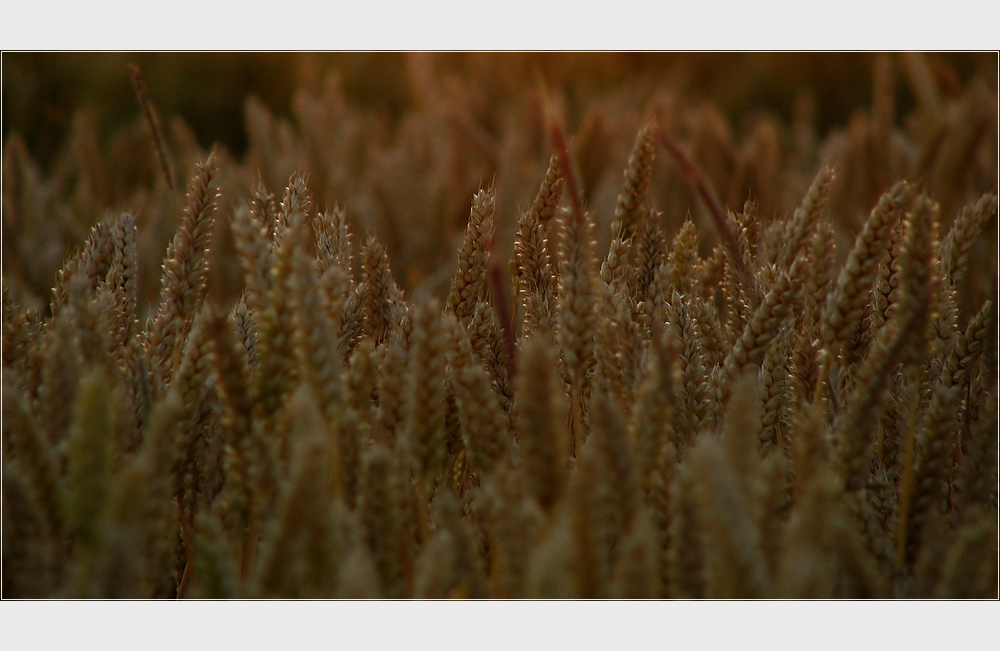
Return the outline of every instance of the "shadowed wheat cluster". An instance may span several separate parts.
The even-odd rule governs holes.
[[[68,146],[44,174],[17,134],[3,148],[3,596],[94,598],[632,598],[997,597],[997,94],[985,81],[944,85],[926,56],[875,57],[873,102],[844,128],[818,134],[808,94],[798,100],[790,122],[765,113],[735,132],[717,108],[668,84],[637,82],[584,94],[513,79],[509,57],[484,57],[474,75],[440,71],[426,54],[407,58],[414,105],[396,122],[346,101],[336,76],[294,98],[295,122],[276,117],[257,99],[244,104],[249,148],[241,162],[221,147],[207,153],[180,118],[161,126],[136,69],[133,77],[145,113],[103,142],[85,111],[72,120]],[[896,76],[904,77],[916,100],[913,111],[897,119]]]

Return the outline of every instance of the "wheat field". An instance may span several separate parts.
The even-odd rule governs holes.
[[[3,154],[3,598],[549,599],[998,598],[997,87],[979,74],[959,82],[933,55],[872,55],[871,101],[838,127],[818,128],[815,96],[799,94],[788,117],[765,112],[734,122],[676,74],[588,86],[578,64],[533,69],[529,54],[404,57],[411,103],[397,118],[350,100],[337,73],[294,93],[291,119],[276,115],[257,97],[242,98],[246,152],[202,144],[181,116],[163,120],[138,68],[131,71],[137,98],[133,119],[106,136],[85,109],[71,118],[64,147],[43,167],[17,132],[6,136]]]

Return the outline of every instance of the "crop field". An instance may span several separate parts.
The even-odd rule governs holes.
[[[995,54],[673,54],[669,53],[4,54],[2,404],[3,598],[557,599],[998,598],[997,61]]]

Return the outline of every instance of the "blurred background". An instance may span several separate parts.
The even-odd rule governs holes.
[[[298,88],[317,93],[328,71],[338,71],[345,99],[361,108],[378,110],[395,121],[416,102],[408,79],[406,54],[395,52],[317,53],[35,53],[4,53],[3,58],[3,141],[14,131],[21,135],[36,161],[46,169],[66,140],[75,110],[86,109],[105,139],[136,116],[138,107],[127,67],[131,62],[141,67],[150,96],[162,117],[182,115],[202,144],[223,143],[236,158],[242,157],[248,147],[243,115],[245,97],[254,95],[277,117],[292,117],[292,100]],[[582,107],[588,95],[595,97],[621,83],[666,85],[714,103],[735,128],[762,110],[790,120],[796,99],[806,92],[815,98],[817,130],[822,133],[847,124],[852,112],[871,105],[874,53],[602,53],[442,53],[435,55],[437,68],[463,76],[500,63],[508,87],[533,86],[535,68],[551,83],[572,88]],[[935,53],[927,57],[942,90],[957,95],[972,76],[995,81],[998,61],[995,53]],[[898,113],[907,114],[915,100],[906,84],[896,85]]]

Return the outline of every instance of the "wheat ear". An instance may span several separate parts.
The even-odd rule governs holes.
[[[39,382],[35,404],[35,412],[50,444],[55,445],[64,440],[72,418],[71,406],[75,400],[78,382],[83,372],[82,353],[75,326],[76,316],[74,307],[70,306],[62,310],[47,322],[39,353],[40,361]]]
[[[4,456],[17,459],[30,490],[36,495],[49,526],[54,534],[58,535],[62,527],[62,516],[60,500],[58,459],[53,448],[38,425],[22,392],[16,389],[8,370],[4,368],[3,397],[3,414]]]
[[[259,325],[269,308],[269,277],[274,264],[274,255],[271,249],[270,237],[267,224],[258,219],[248,207],[239,207],[232,214],[231,227],[239,257],[240,264],[244,274],[246,304]]]
[[[807,251],[820,217],[821,212],[826,203],[834,176],[833,169],[825,166],[817,173],[800,205],[796,210],[786,228],[783,244],[778,263],[781,268],[789,269],[793,261],[803,256]]]
[[[526,583],[531,555],[545,530],[546,515],[537,502],[529,497],[521,475],[513,464],[506,464],[497,474],[496,480],[489,485],[487,494],[490,501],[489,508],[483,520],[487,522],[489,544],[492,551],[490,562],[491,593],[494,598],[525,598],[527,590]]]
[[[361,250],[362,270],[362,281],[358,291],[362,301],[364,318],[362,330],[363,335],[373,337],[377,344],[383,341],[390,330],[398,327],[401,316],[399,308],[404,295],[397,285],[389,267],[389,260],[384,247],[372,236]]]
[[[644,376],[640,384],[628,428],[629,439],[633,447],[639,486],[642,494],[647,496],[653,489],[653,474],[658,470],[663,449],[673,436],[675,413],[673,382],[673,354],[661,328],[657,324],[653,329],[651,344],[646,360]]]
[[[543,225],[537,213],[530,209],[521,215],[515,236],[514,249],[515,258],[513,263],[515,284],[524,314],[523,331],[526,336],[539,329],[552,328],[554,323],[555,307],[555,275],[552,262],[548,251],[548,243]]]
[[[796,304],[794,298],[801,281],[804,265],[797,261],[792,266],[788,274],[780,274],[778,282],[769,292],[748,323],[723,365],[725,381],[729,381],[750,370],[757,371],[772,342],[779,333],[782,324]]]
[[[965,207],[955,220],[947,235],[942,241],[940,247],[940,259],[946,284],[954,290],[959,285],[967,267],[968,258],[972,245],[987,222],[997,209],[997,195],[995,191],[983,195],[976,203]]]
[[[401,512],[402,502],[400,482],[405,481],[405,476],[400,476],[391,450],[376,444],[362,459],[361,483],[359,489],[359,506],[361,522],[365,542],[372,553],[380,582],[389,598],[401,598],[407,594],[407,576],[412,574],[410,550]]]
[[[698,478],[690,463],[684,461],[669,479],[669,512],[667,566],[669,592],[672,598],[704,598],[706,587],[705,553],[704,549],[696,495]]]
[[[672,443],[680,450],[689,443],[707,422],[710,415],[708,373],[695,322],[679,294],[675,292],[670,303],[665,305],[666,330],[677,345],[673,372],[677,378],[673,388],[675,399],[671,416],[673,439]]]
[[[97,562],[107,534],[106,521],[111,494],[111,448],[112,418],[108,380],[97,373],[85,377],[81,382],[68,444],[65,479],[63,486],[63,499],[65,530],[72,538],[74,546],[74,565],[71,591],[78,597],[95,597]]]
[[[572,533],[571,553],[572,563],[571,568],[577,598],[606,598],[612,574],[612,553],[615,531],[613,522],[615,501],[610,483],[609,469],[600,449],[600,445],[594,437],[590,437],[581,449],[575,473],[571,477],[566,496],[570,528]]]
[[[912,192],[910,186],[904,181],[900,181],[881,197],[859,234],[833,289],[829,294],[822,313],[821,335],[824,346],[831,350],[836,345],[846,343],[852,339],[869,298],[868,291],[872,285],[875,270],[901,212],[909,202]]]
[[[295,329],[293,345],[298,363],[298,375],[312,387],[328,425],[335,429],[337,415],[343,410],[343,389],[341,377],[343,362],[340,350],[336,344],[338,328],[337,315],[331,315],[325,308],[318,280],[318,270],[311,248],[313,235],[310,223],[302,219],[293,223],[287,236],[287,242],[291,247],[290,260],[291,264],[290,287]]]
[[[256,396],[256,413],[262,421],[271,421],[278,412],[288,393],[293,389],[297,379],[294,312],[292,300],[292,269],[296,248],[295,241],[285,241],[290,225],[307,221],[310,203],[305,184],[300,177],[292,176],[275,221],[272,250],[276,249],[267,277],[267,300],[264,309],[256,316],[258,329],[257,345],[258,359],[254,380]]]
[[[651,211],[641,221],[634,241],[635,257],[634,271],[631,277],[632,281],[628,294],[638,304],[642,304],[641,313],[643,326],[648,330],[655,307],[658,303],[658,290],[656,286],[656,277],[659,269],[666,261],[666,240],[660,225],[661,213]]]
[[[748,502],[752,498],[740,489],[740,483],[728,461],[725,450],[718,439],[706,436],[692,448],[689,455],[692,470],[699,476],[693,487],[693,497],[700,508],[698,512],[702,543],[705,556],[706,582],[706,598],[759,598],[770,594],[771,586],[761,546],[760,534],[753,520]]]
[[[445,446],[445,359],[447,348],[447,340],[439,314],[438,304],[433,300],[426,303],[415,303],[413,317],[413,330],[410,336],[411,346],[407,366],[408,379],[406,413],[406,441],[416,465],[415,477],[425,499],[431,495],[444,468],[447,452]]]
[[[616,291],[623,289],[629,275],[629,254],[634,236],[644,218],[643,206],[649,187],[655,153],[653,135],[656,125],[650,122],[639,133],[629,159],[624,175],[623,187],[618,199],[613,220],[611,225],[612,237],[608,256],[601,268],[601,279]]]
[[[886,382],[902,357],[907,354],[907,347],[912,344],[913,327],[919,325],[923,317],[919,313],[919,309],[927,309],[925,304],[905,316],[899,324],[878,337],[858,372],[855,391],[839,412],[836,424],[837,433],[840,438],[839,456],[848,490],[860,489],[867,479],[871,428],[874,415],[878,413]]]
[[[446,304],[449,310],[461,321],[467,323],[474,313],[477,304],[487,298],[487,266],[490,254],[486,244],[492,237],[494,230],[493,214],[495,209],[495,197],[492,187],[484,191],[480,190],[473,198],[472,206],[462,246],[459,252],[458,269],[452,280],[451,288]]]
[[[465,448],[472,467],[484,477],[491,473],[506,452],[511,442],[508,420],[501,407],[496,393],[490,389],[490,376],[475,357],[467,332],[457,323],[455,340],[449,355],[450,375],[455,389]]]
[[[252,514],[257,508],[255,497],[257,491],[252,470],[254,465],[252,445],[253,411],[249,381],[249,371],[241,344],[236,340],[230,321],[214,310],[207,325],[210,342],[211,364],[222,413],[220,419],[225,439],[225,451],[224,466],[225,480],[223,505],[227,515],[228,524],[237,532],[237,557],[241,565],[240,573],[243,578],[248,574],[248,567],[242,563],[250,558],[249,546],[253,543],[246,536]]]
[[[377,440],[391,449],[395,448],[405,420],[405,406],[407,384],[405,375],[407,360],[406,343],[400,333],[389,338],[384,344],[384,354],[377,385],[378,403],[375,434]]]
[[[87,293],[96,288],[99,281],[105,277],[110,266],[112,254],[112,227],[109,221],[101,221],[93,226],[83,247],[65,263],[57,273],[55,283],[52,289],[51,311],[54,317],[69,301],[68,287],[74,279],[84,279]]]
[[[290,478],[279,499],[250,589],[252,594],[262,597],[315,598],[332,593],[341,554],[335,533],[334,509],[330,506],[335,503],[331,488],[333,484],[329,435],[316,397],[308,385],[302,384],[289,398],[288,403],[297,440],[293,448]]]
[[[331,264],[337,264],[341,266],[349,278],[353,279],[353,262],[352,239],[345,210],[340,205],[336,205],[331,209],[317,215],[314,225],[316,233],[316,253],[320,276]]]
[[[154,387],[165,386],[179,363],[181,352],[194,318],[206,293],[210,237],[213,217],[217,209],[218,193],[213,184],[216,172],[214,158],[210,158],[200,165],[190,185],[187,207],[181,224],[168,249],[163,268],[159,308],[146,332],[146,344],[150,362],[150,370],[154,377]]]
[[[517,430],[520,435],[521,460],[527,491],[546,511],[551,512],[564,491],[568,462],[564,414],[566,406],[563,402],[561,381],[556,370],[552,339],[542,334],[536,334],[522,341],[521,368],[516,381],[516,400],[515,407]]]

